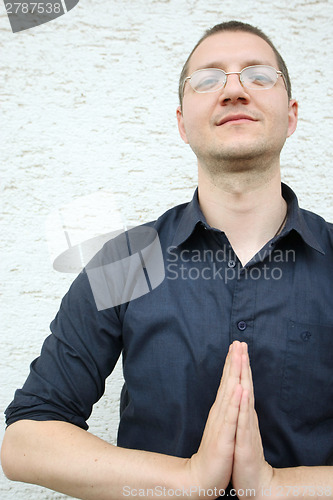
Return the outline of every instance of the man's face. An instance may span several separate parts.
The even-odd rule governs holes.
[[[265,163],[278,158],[286,138],[295,131],[297,120],[297,103],[293,100],[289,102],[283,78],[279,77],[272,89],[252,90],[242,86],[237,74],[228,75],[225,87],[215,92],[202,94],[195,92],[187,81],[184,89],[183,110],[177,108],[177,115],[180,134],[184,141],[189,144],[198,158],[199,164],[214,161],[236,160],[261,158]],[[278,70],[276,58],[272,49],[263,39],[251,33],[243,32],[222,32],[213,35],[204,40],[197,48],[190,59],[188,75],[199,69],[206,67],[216,67],[228,72],[239,72],[245,67],[257,64],[269,65]],[[248,118],[238,120],[241,115]]]

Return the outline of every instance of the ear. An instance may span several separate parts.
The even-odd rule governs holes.
[[[296,129],[298,118],[298,104],[296,100],[292,98],[289,102],[288,119],[288,130],[287,137],[289,137],[293,134]]]
[[[182,111],[181,106],[178,106],[176,112],[178,125],[178,129],[181,137],[186,144],[188,144],[188,142],[185,129],[184,122],[183,112]]]

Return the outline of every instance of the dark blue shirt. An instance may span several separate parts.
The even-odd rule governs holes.
[[[29,377],[6,411],[8,424],[20,419],[68,421],[85,429],[94,403],[102,396],[106,380],[122,352],[125,383],[121,396],[121,415],[118,436],[118,446],[147,450],[188,458],[197,451],[210,407],[214,402],[229,344],[236,340],[248,343],[255,390],[256,403],[266,460],[274,467],[333,464],[333,235],[332,226],[313,213],[300,209],[295,194],[283,184],[283,194],[288,204],[288,218],[282,233],[274,238],[243,268],[223,232],[208,225],[200,209],[196,192],[192,201],[169,210],[156,221],[143,226],[157,231],[163,258],[163,279],[154,280],[147,257],[141,252],[138,266],[145,275],[147,290],[132,292],[141,279],[126,281],[129,261],[122,255],[120,239],[109,241],[94,259],[91,269],[102,269],[100,280],[104,281],[99,298],[87,268],[76,279],[62,302],[60,310],[51,325],[52,334],[45,340],[40,357],[32,363]],[[113,264],[122,259],[126,268],[122,279]],[[122,290],[111,304],[108,290],[113,287]]]

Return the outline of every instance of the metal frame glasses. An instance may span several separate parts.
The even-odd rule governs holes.
[[[223,88],[226,84],[228,75],[235,74],[239,75],[239,80],[242,86],[254,90],[266,90],[272,88],[276,83],[280,75],[282,77],[287,90],[287,86],[285,78],[282,72],[268,65],[254,65],[243,68],[240,72],[225,72],[224,70],[217,68],[207,68],[196,70],[189,76],[184,79],[183,88],[183,92],[184,94],[185,83],[188,80],[193,90],[198,93],[204,93],[215,92]]]

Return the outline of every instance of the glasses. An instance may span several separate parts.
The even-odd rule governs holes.
[[[183,93],[187,79],[194,91],[198,93],[206,93],[218,91],[226,85],[228,75],[233,74],[239,75],[240,82],[245,88],[256,90],[264,90],[272,88],[276,83],[280,75],[283,79],[287,89],[285,78],[282,72],[277,70],[273,67],[264,65],[253,65],[245,68],[238,72],[226,72],[221,69],[215,68],[200,69],[196,71],[189,77],[185,78],[183,86]]]

